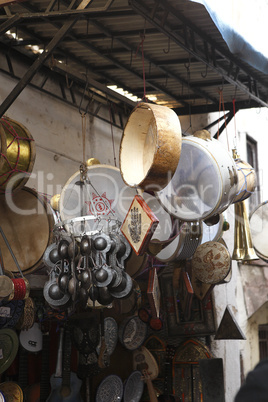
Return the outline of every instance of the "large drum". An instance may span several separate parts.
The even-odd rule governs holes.
[[[124,220],[135,195],[136,195],[136,190],[127,186],[123,181],[119,169],[112,166],[101,164],[97,164],[88,167],[85,180],[81,180],[80,176],[80,172],[76,172],[66,183],[60,195],[59,210],[60,217],[66,231],[78,237],[86,233],[90,234],[96,230],[106,230],[113,227],[120,226]]]
[[[255,189],[256,183],[256,174],[254,169],[251,165],[244,161],[239,158],[238,157],[235,161],[237,169],[238,180],[238,184],[237,193],[232,203],[242,201],[246,199],[251,196]]]
[[[30,174],[32,171],[35,160],[36,153],[35,152],[35,143],[30,133],[26,127],[10,118],[5,117],[0,119],[0,138],[1,142],[0,146],[1,150],[0,169],[0,192],[4,193],[7,189],[11,191],[15,191],[23,187],[29,178]]]
[[[173,261],[184,260],[192,257],[195,251],[199,245],[201,241],[202,237],[202,225],[197,221],[195,222],[181,222],[180,230],[176,237],[164,248],[155,256],[158,261],[165,262],[169,262]]]
[[[250,230],[253,246],[258,257],[268,263],[268,244],[267,240],[268,232],[268,200],[259,205],[252,213],[249,219]]]
[[[174,216],[184,221],[204,220],[227,209],[232,202],[237,192],[237,172],[234,160],[230,154],[226,149],[218,140],[212,139],[204,139],[192,136],[182,138],[182,148],[180,160],[175,173],[168,185],[162,190],[157,193],[158,199],[165,209]]]
[[[18,263],[21,270],[25,274],[32,272],[41,266],[43,255],[47,247],[52,241],[55,218],[52,210],[45,198],[34,190],[24,187],[20,191],[13,193],[7,193],[6,196],[1,195],[0,200],[0,211],[1,221],[0,225],[6,239]],[[0,234],[0,247],[3,258],[5,270],[15,273],[19,273],[19,270],[15,262],[3,237]]]
[[[171,109],[167,107],[153,104],[143,103],[139,103],[131,114],[126,124],[121,141],[120,148],[120,169],[124,182],[132,187],[139,187],[148,191],[158,191],[166,186],[175,172],[180,157],[181,149],[181,127],[179,119],[175,112]]]

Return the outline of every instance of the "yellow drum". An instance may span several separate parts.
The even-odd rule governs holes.
[[[21,270],[25,274],[32,272],[41,266],[43,255],[47,247],[52,241],[55,219],[52,209],[43,196],[39,194],[35,191],[24,186],[20,191],[0,196],[0,211],[1,221],[0,225],[5,237],[13,252]],[[0,234],[0,247],[3,258],[5,271],[10,271],[15,273],[19,273],[17,266],[13,259],[6,243]]]
[[[1,151],[0,168],[0,193],[4,193],[7,189],[13,192],[24,186],[28,179],[32,171],[35,160],[36,153],[35,152],[35,143],[28,129],[20,123],[6,117],[0,118],[0,147]]]
[[[121,141],[120,148],[120,169],[122,177],[125,183],[132,187],[138,187],[144,190],[153,191],[158,191],[163,188],[168,184],[177,168],[181,152],[181,127],[179,119],[175,112],[171,109],[167,107],[153,104],[143,103],[139,103],[132,112],[126,124]]]

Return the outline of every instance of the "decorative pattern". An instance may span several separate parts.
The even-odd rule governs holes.
[[[192,263],[192,268],[194,271],[195,277],[202,282],[212,284],[216,284],[222,281],[227,275],[230,269],[231,258],[229,253],[226,247],[222,244],[218,242],[213,242],[209,241],[198,246],[198,247],[193,256]]]

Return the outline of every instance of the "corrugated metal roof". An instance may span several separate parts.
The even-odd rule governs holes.
[[[35,45],[42,49],[47,48],[57,33],[64,24],[79,13],[79,17],[71,29],[64,35],[43,65],[40,71],[45,75],[50,71],[62,77],[61,83],[63,92],[64,82],[71,80],[77,85],[76,93],[82,92],[90,77],[90,91],[96,92],[120,106],[124,104],[124,100],[105,89],[111,84],[124,89],[141,99],[152,95],[156,98],[155,102],[174,108],[179,114],[199,113],[219,110],[219,93],[222,91],[227,110],[232,110],[232,100],[236,100],[237,108],[267,106],[268,77],[231,54],[221,35],[203,6],[197,3],[184,0],[107,0],[92,0],[84,10],[78,11],[79,2],[62,1],[30,0],[10,4],[0,9],[0,45],[8,60],[0,59],[0,69],[12,74],[12,61],[23,54],[23,62],[31,64],[36,56],[28,45]],[[6,25],[14,37],[6,34]],[[32,81],[38,82],[37,75]]]

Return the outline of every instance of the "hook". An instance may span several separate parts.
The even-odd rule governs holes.
[[[202,78],[206,78],[207,77],[208,67],[206,64],[206,69],[205,73],[201,72],[201,74]]]
[[[87,106],[86,107],[85,112],[82,112],[82,104],[85,97],[85,95],[88,85],[88,80],[87,73],[81,73],[84,74],[86,77],[86,82],[83,93],[80,103],[79,108],[79,112],[82,116],[83,115],[87,114],[89,106],[92,100],[93,96],[93,93],[92,95],[88,102]]]
[[[168,49],[167,50],[163,49],[163,52],[166,54],[168,54],[170,50],[170,36],[168,39]]]
[[[73,84],[73,80],[72,79],[70,83],[69,84],[68,76],[67,72],[65,76],[66,78],[66,85],[69,90],[71,88]]]

